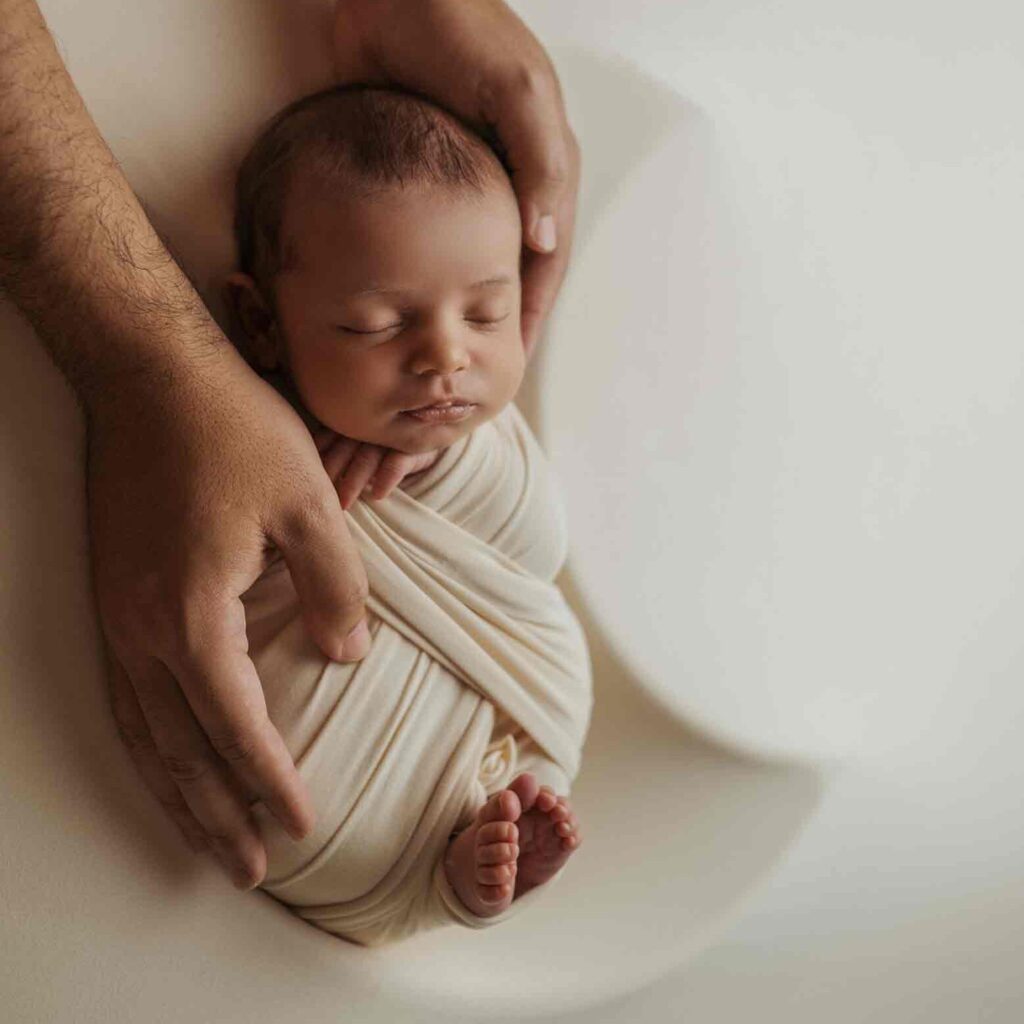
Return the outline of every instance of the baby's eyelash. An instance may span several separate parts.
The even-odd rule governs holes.
[[[400,327],[402,323],[397,323],[374,330],[368,331],[363,331],[350,328],[343,325],[339,325],[339,329],[348,333],[360,335],[371,335],[385,332],[396,327]]]
[[[507,319],[510,314],[506,313],[504,316],[494,319],[476,319],[466,318],[470,323],[489,324],[494,324],[499,323]]]
[[[401,322],[370,331],[365,331],[349,328],[343,325],[339,325],[339,329],[347,333],[361,335],[370,335],[382,333],[402,326]],[[510,313],[506,313],[504,316],[494,319],[481,319],[465,318],[467,322],[487,325],[499,323],[507,319]]]

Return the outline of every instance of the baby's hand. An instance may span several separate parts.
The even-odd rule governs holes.
[[[334,482],[343,509],[348,510],[360,496],[379,500],[385,498],[407,476],[430,467],[438,460],[443,448],[424,453],[410,454],[381,446],[352,439],[326,428],[320,428],[313,437],[327,473]]]

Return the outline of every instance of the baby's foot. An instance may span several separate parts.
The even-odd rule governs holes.
[[[537,886],[547,881],[562,868],[572,854],[581,846],[582,838],[578,829],[578,821],[566,797],[556,795],[549,786],[541,786],[533,806],[525,810],[518,820],[520,850],[513,898],[518,898]]]
[[[506,910],[514,898],[519,831],[516,823],[524,812],[533,807],[538,795],[538,787],[535,777],[529,773],[522,773],[505,789],[491,796],[479,810],[475,821],[450,841],[444,860],[444,869],[449,881],[462,903],[476,916],[491,917]]]

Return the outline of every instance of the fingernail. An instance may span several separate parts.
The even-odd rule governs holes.
[[[252,879],[250,874],[237,858],[234,853],[224,840],[212,840],[211,846],[222,868],[227,874],[235,888],[245,892],[254,887],[256,883]]]
[[[291,822],[286,825],[286,829],[291,838],[296,841],[302,841],[309,833],[309,829],[302,829],[296,822]]]
[[[348,661],[360,660],[370,649],[370,636],[366,620],[364,617],[347,637],[344,643],[342,651],[342,661]]]
[[[252,879],[248,872],[240,867],[231,867],[230,872],[232,882],[235,888],[240,891],[248,891],[254,888],[256,883]]]
[[[534,230],[534,237],[535,243],[545,251],[549,252],[554,250],[556,246],[556,236],[555,223],[552,215],[547,214],[539,218]]]
[[[312,832],[316,822],[314,818],[310,824],[306,824],[292,813],[290,809],[284,808],[282,813],[274,812],[278,818],[283,824],[285,829],[294,841],[302,841]]]

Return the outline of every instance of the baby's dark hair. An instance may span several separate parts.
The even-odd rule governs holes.
[[[299,99],[280,111],[266,124],[240,166],[236,182],[234,227],[238,269],[250,275],[268,298],[273,277],[288,266],[290,257],[281,229],[285,197],[298,169],[350,195],[370,196],[381,191],[413,185],[431,185],[453,191],[471,190],[482,193],[500,177],[508,178],[506,157],[496,137],[487,139],[447,111],[415,93],[395,88],[361,85],[336,86]]]

